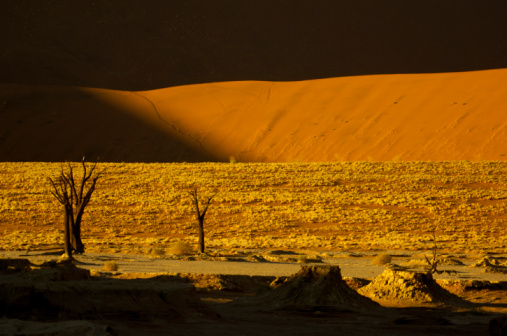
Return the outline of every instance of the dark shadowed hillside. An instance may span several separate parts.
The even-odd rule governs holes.
[[[349,1],[329,0],[240,0],[91,1],[87,0],[57,1],[1,0],[0,5],[0,82],[42,85],[66,85],[127,90],[149,90],[184,84],[240,80],[286,81],[369,74],[446,72],[502,68],[507,67],[507,38],[506,1],[419,0]]]

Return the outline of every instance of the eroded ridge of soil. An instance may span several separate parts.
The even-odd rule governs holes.
[[[332,334],[365,335],[374,330],[377,335],[483,335],[488,333],[490,320],[494,330],[501,330],[504,320],[495,318],[507,312],[506,287],[453,288],[454,294],[469,306],[455,305],[454,299],[442,304],[413,302],[409,305],[392,301],[390,305],[383,302],[379,304],[359,294],[354,288],[366,288],[371,280],[342,279],[339,267],[327,265],[303,266],[300,271],[288,277],[229,275],[171,274],[148,275],[116,272],[91,272],[68,263],[52,262],[35,265],[24,259],[1,259],[0,266],[0,318],[1,335],[66,335],[71,330],[84,335],[161,335],[169,333],[176,335],[259,335],[269,333],[280,335],[327,335]],[[418,298],[421,287],[405,287]],[[387,271],[378,278],[392,282]],[[440,298],[444,289],[437,289]],[[436,284],[428,279],[422,282]],[[448,291],[445,297],[454,297]]]

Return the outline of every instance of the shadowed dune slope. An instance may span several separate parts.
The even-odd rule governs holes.
[[[84,153],[89,157],[100,156],[102,161],[178,161],[227,160],[233,155],[237,161],[274,162],[299,161],[384,160],[505,160],[507,155],[507,69],[457,73],[360,76],[293,82],[260,82],[253,81],[201,84],[138,92],[130,92],[96,89],[5,85],[1,87],[0,108],[0,161],[51,161],[79,159]]]
[[[163,123],[153,112],[152,105],[143,98],[132,92],[66,87],[39,87],[11,85],[0,86],[0,161],[46,161],[79,160],[84,156],[91,160],[118,162],[159,162],[200,161],[213,160],[202,153],[199,148],[192,147],[172,128]]]

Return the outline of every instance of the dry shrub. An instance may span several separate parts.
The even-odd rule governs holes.
[[[189,255],[194,253],[192,246],[189,243],[185,242],[177,242],[173,244],[167,249],[170,254],[177,255]]]
[[[164,249],[160,248],[153,248],[155,249],[151,249],[150,254],[151,257],[161,257],[165,255],[166,253]]]
[[[104,270],[107,271],[114,272],[119,270],[119,267],[117,263],[113,261],[108,261],[104,263]]]
[[[375,265],[383,265],[388,264],[390,263],[392,259],[391,255],[387,254],[379,254],[372,259],[372,264]]]
[[[298,256],[297,257],[297,262],[300,263],[307,263],[309,259],[307,255],[300,255]]]

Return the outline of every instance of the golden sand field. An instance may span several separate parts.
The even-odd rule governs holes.
[[[507,253],[507,162],[403,162],[274,163],[142,163],[98,163],[98,170],[104,170],[83,220],[83,238],[87,251],[133,253],[146,253],[153,248],[166,248],[175,242],[184,241],[196,246],[197,240],[192,205],[187,193],[192,188],[197,187],[202,196],[218,191],[207,215],[205,226],[207,247],[213,249],[282,249],[332,251],[425,250],[432,248],[434,230],[441,251],[472,253]],[[49,192],[47,178],[58,174],[61,163],[0,163],[0,250],[28,250],[54,248],[63,241],[62,209]]]

